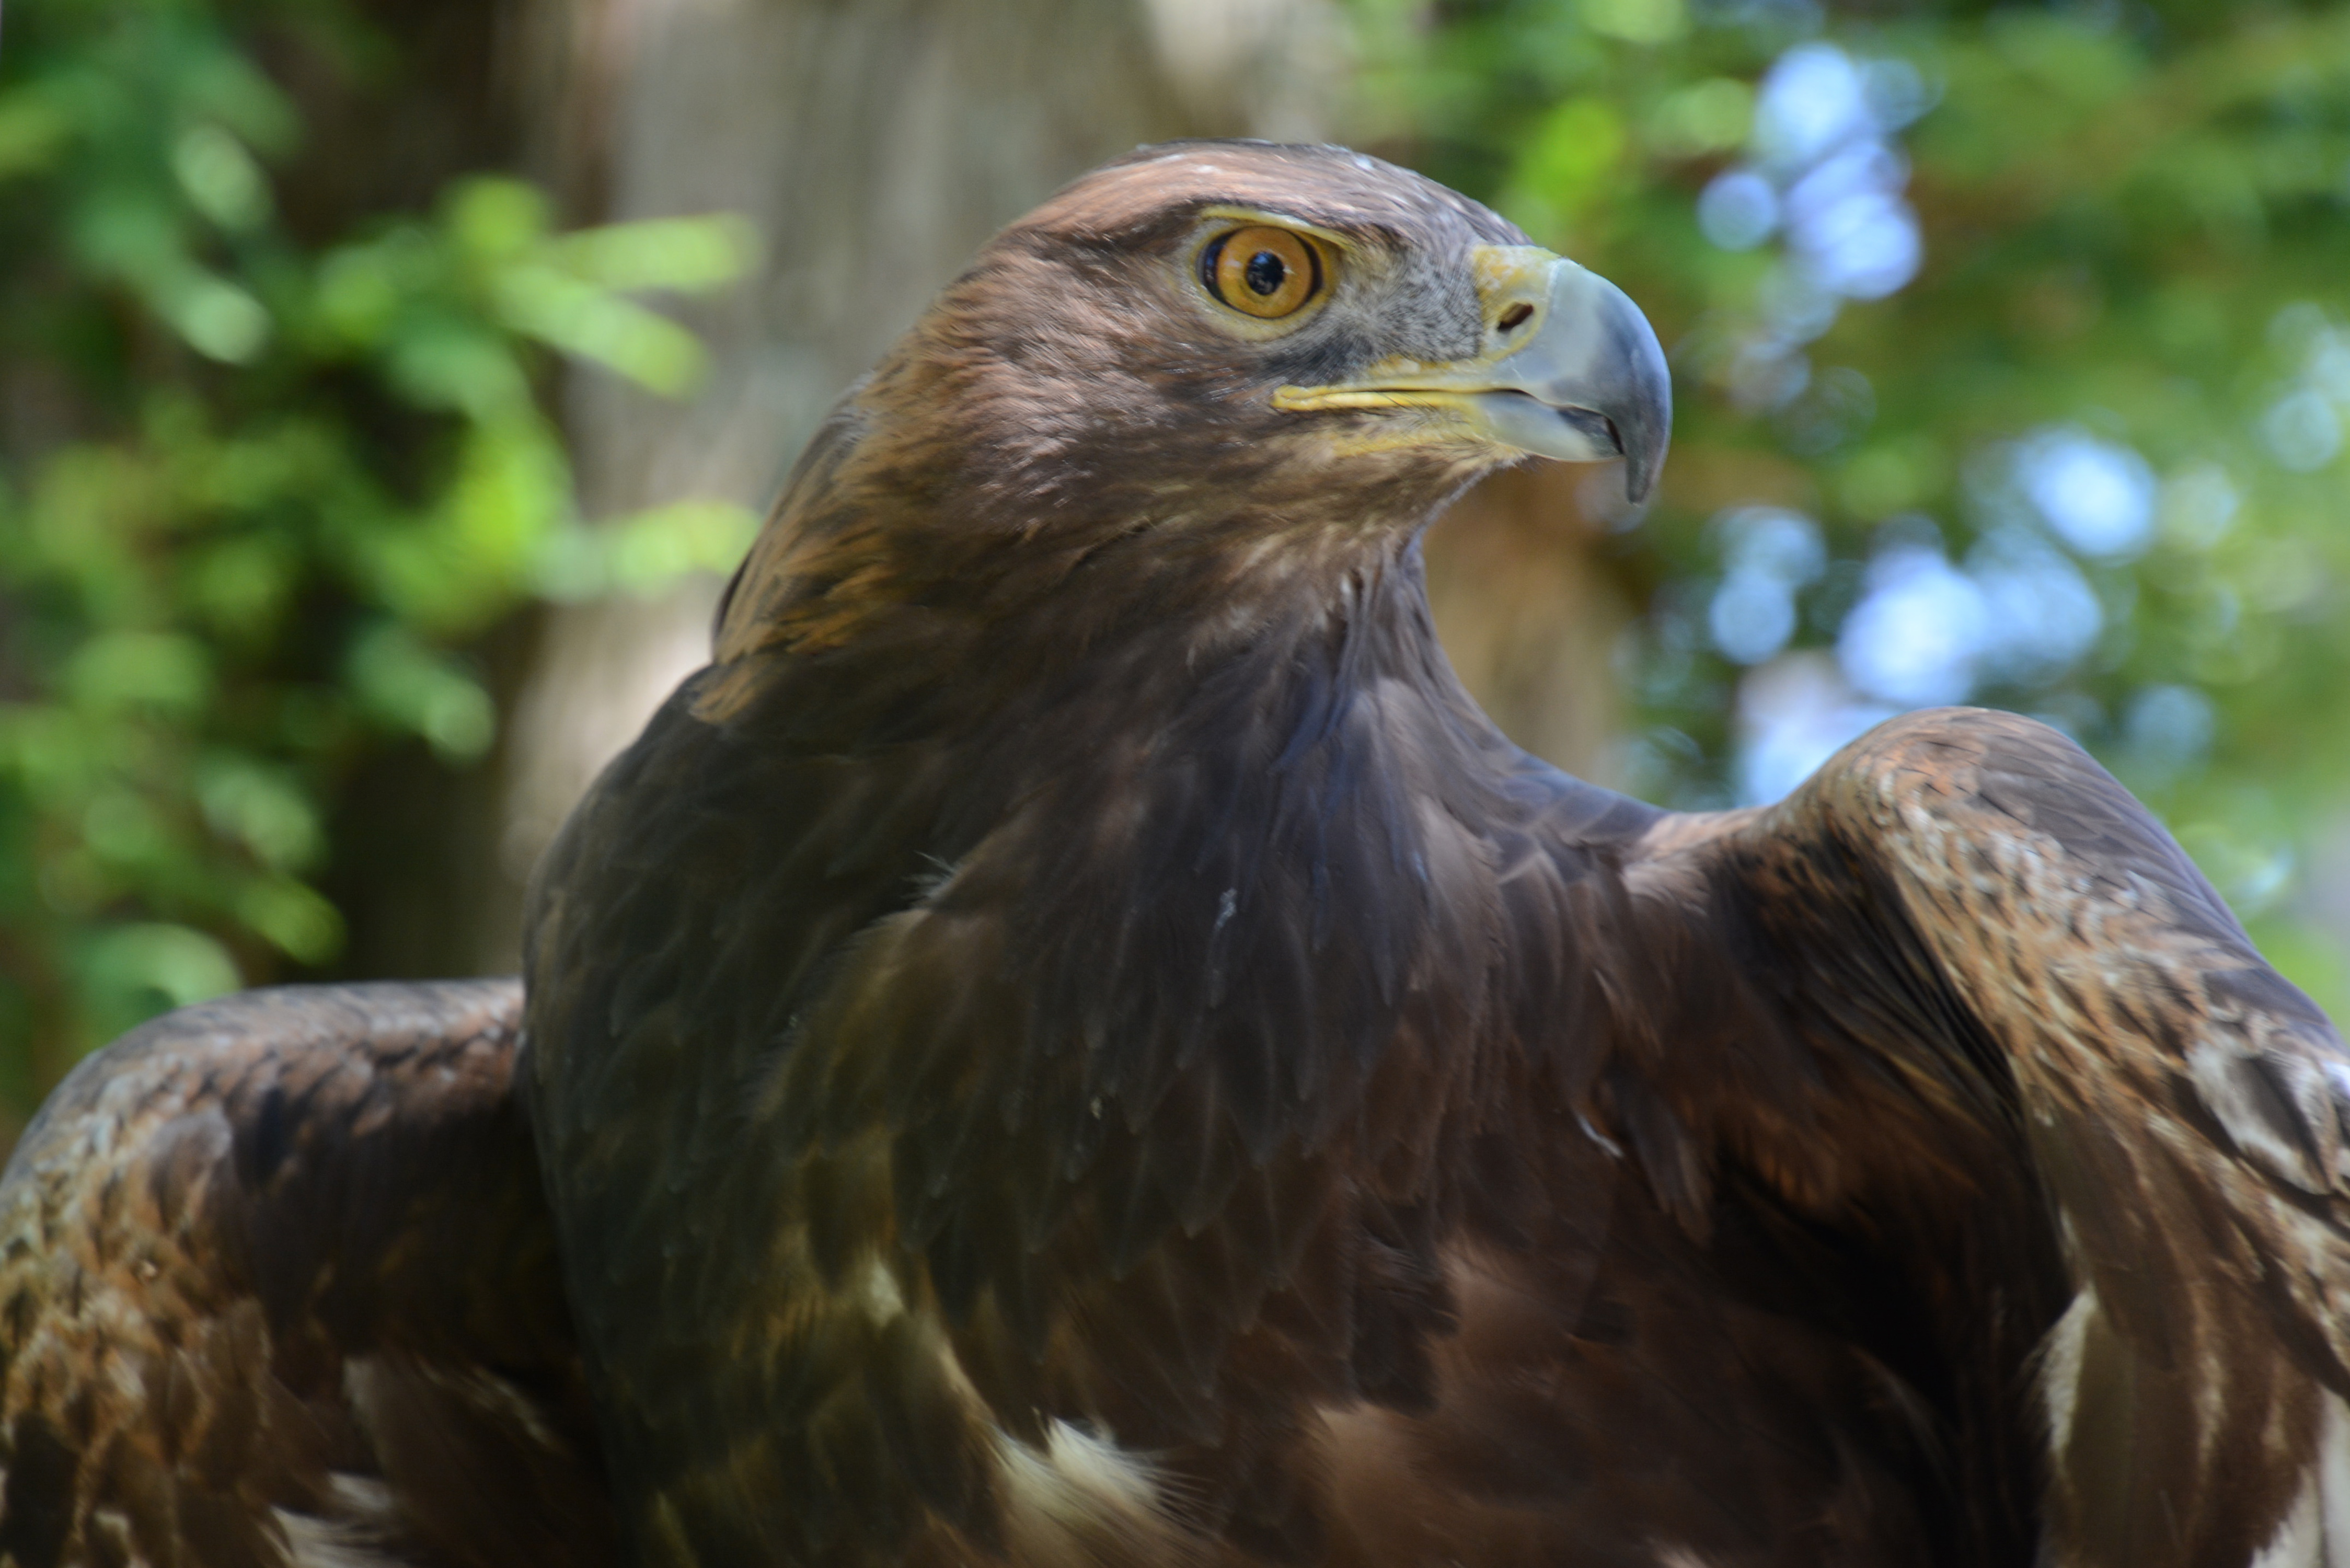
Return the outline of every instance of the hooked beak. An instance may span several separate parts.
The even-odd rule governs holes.
[[[1323,388],[1284,386],[1273,395],[1274,406],[1297,410],[1335,408],[1441,407],[1458,411],[1483,437],[1516,451],[1569,461],[1625,460],[1627,496],[1636,504],[1649,495],[1666,454],[1671,421],[1670,379],[1661,347],[1643,314],[1619,288],[1575,263],[1535,246],[1482,246],[1471,255],[1485,325],[1485,350],[1473,358],[1435,365],[1403,359],[1385,360],[1360,379]]]

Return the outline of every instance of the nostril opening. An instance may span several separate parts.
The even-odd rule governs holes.
[[[1502,334],[1506,335],[1525,323],[1534,315],[1534,307],[1529,304],[1521,302],[1512,306],[1502,315],[1497,323],[1497,329]]]

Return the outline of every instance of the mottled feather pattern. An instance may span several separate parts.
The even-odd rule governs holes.
[[[2044,1174],[2078,1297],[2040,1368],[2050,1412],[2059,1562],[2069,1564],[2240,1562],[2266,1544],[2315,1460],[2325,1396],[2349,1392],[2350,1222],[2341,1164],[2350,1057],[2324,1015],[2266,966],[2210,886],[2122,787],[2055,732],[2005,715],[1947,711],[1887,725],[1829,767],[1785,811],[1881,858],[1906,914],[2013,1067],[2031,1152]]]
[[[135,1563],[232,1568],[303,1561],[386,1563],[599,1563],[609,1560],[601,1488],[565,1309],[554,1287],[552,1237],[509,1090],[520,994],[513,981],[280,990],[189,1009],[140,1029],[76,1069],[20,1141],[0,1189],[0,1548],[18,1568]]]

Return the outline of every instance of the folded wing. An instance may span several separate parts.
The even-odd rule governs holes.
[[[1794,1042],[1743,1041],[1748,1058],[1783,1051],[1804,1067],[1742,1112],[1688,1107],[1813,1212],[1882,1234],[1933,1303],[1945,1355],[1982,1381],[1978,1415],[1996,1426],[2008,1384],[2022,1439],[2046,1490],[2044,1561],[2074,1568],[2350,1563],[2350,1057],[2324,1013],[2272,970],[2186,855],[2118,784],[2061,733],[2012,715],[1950,710],[1908,716],[1856,742],[1779,807],[1688,828],[1643,865],[1651,919],[1674,908],[1733,952],[1747,1019],[1776,1019]]]
[[[522,1004],[518,983],[500,981],[278,989],[186,1009],[138,1030],[78,1068],[27,1131],[0,1183],[0,1551],[20,1567],[165,1561],[211,1568],[274,1563],[598,1563],[611,1560],[612,1529],[531,1144],[509,1093]]]

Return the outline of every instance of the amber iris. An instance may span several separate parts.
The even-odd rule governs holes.
[[[1259,225],[1238,229],[1215,239],[1201,254],[1201,282],[1219,301],[1249,315],[1268,320],[1295,313],[1322,290],[1323,272],[1319,251],[1311,242],[1290,231]]]

